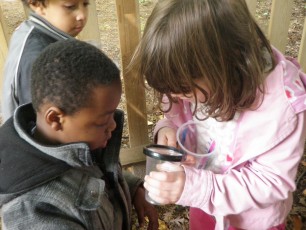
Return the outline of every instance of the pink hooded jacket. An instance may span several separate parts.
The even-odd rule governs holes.
[[[244,229],[266,229],[284,223],[292,205],[292,192],[296,189],[295,179],[299,162],[303,154],[306,132],[305,126],[306,122],[305,112],[306,108],[306,74],[302,73],[298,64],[292,59],[287,59],[278,51],[274,49],[277,64],[275,68],[268,76],[265,83],[266,91],[263,102],[258,109],[241,112],[237,118],[233,137],[230,145],[231,159],[230,165],[224,173],[216,174],[207,170],[199,170],[185,165],[186,180],[183,193],[176,204],[198,208],[211,215],[222,216],[233,226]],[[155,135],[160,128],[166,126],[176,128],[187,121],[193,119],[189,103],[182,101],[174,105],[170,112],[165,114],[165,118],[158,122],[155,128]]]

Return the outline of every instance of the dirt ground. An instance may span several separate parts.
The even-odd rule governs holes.
[[[120,51],[117,24],[115,0],[96,0],[97,9],[101,39],[102,50],[108,54],[114,61],[120,65]],[[294,204],[291,212],[288,218],[287,230],[306,230],[306,178],[305,174],[306,168],[306,155],[305,153],[300,165],[296,181],[297,189],[294,195]],[[295,0],[292,15],[288,37],[289,37],[288,44],[286,50],[286,54],[297,58],[300,42],[306,8],[306,4],[305,0]],[[188,229],[188,209],[178,206],[169,205],[157,207],[160,214],[160,229]],[[0,5],[4,13],[9,29],[11,33],[18,24],[25,19],[23,10],[21,6],[20,0],[0,0]],[[266,33],[270,16],[271,0],[257,0],[256,19],[262,28]],[[149,133],[151,133],[153,125],[161,118],[161,113],[153,110],[152,97],[151,93],[147,91],[147,105],[148,115]],[[141,28],[143,28],[146,20],[157,0],[139,0],[141,24]],[[125,128],[123,140],[123,147],[128,147],[128,130]],[[136,216],[133,214],[133,229],[138,229],[137,224]],[[120,107],[124,109],[125,105],[124,94]]]

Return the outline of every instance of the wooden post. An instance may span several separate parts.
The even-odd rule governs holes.
[[[88,19],[86,25],[82,31],[77,37],[81,40],[86,41],[95,45],[99,47],[101,47],[101,41],[99,27],[97,13],[96,7],[96,3],[94,0],[90,2],[88,10]]]
[[[6,25],[4,21],[4,19],[1,7],[0,5],[0,100],[2,96],[3,77],[3,69],[6,57],[8,50],[8,46],[9,36]]]
[[[274,46],[282,52],[285,52],[288,36],[288,31],[290,22],[290,18],[292,10],[294,0],[273,0],[272,3],[271,15],[269,27],[268,32],[268,37],[270,40],[273,46]]]
[[[304,22],[303,33],[301,41],[301,45],[300,46],[298,60],[301,65],[304,72],[306,73],[306,18],[305,16]]]
[[[127,66],[135,49],[139,42],[140,38],[140,26],[139,9],[138,0],[116,0],[117,13],[119,33],[121,53],[122,71],[124,81],[127,106],[127,114],[129,134],[130,139],[129,140],[131,148],[143,145],[148,143],[148,131],[146,109],[145,90],[140,83],[134,77],[133,71],[127,72]]]
[[[257,0],[246,0],[246,2],[248,6],[249,10],[255,19],[256,10]]]
[[[6,43],[4,44],[8,45],[9,44],[10,36],[9,29],[6,23],[5,22],[6,20],[2,11],[1,5],[0,7],[0,26],[1,26],[3,35]],[[2,43],[1,44],[2,46]]]

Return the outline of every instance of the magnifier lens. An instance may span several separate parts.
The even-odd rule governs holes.
[[[171,161],[178,162],[182,160],[183,153],[180,150],[173,147],[161,145],[148,145],[150,146],[146,146],[143,151],[145,155],[146,155],[153,158],[165,161]]]

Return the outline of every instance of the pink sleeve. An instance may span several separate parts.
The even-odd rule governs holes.
[[[306,132],[305,126],[306,122],[305,112],[297,114],[297,124],[295,130],[278,145],[253,159],[246,162],[244,164],[229,170],[226,174],[215,174],[209,171],[185,167],[186,179],[184,190],[177,204],[199,208],[212,215],[221,215],[236,214],[247,210],[251,208],[261,208],[282,200],[287,199],[289,192],[295,191],[295,180],[298,164],[302,156],[304,147]]]

